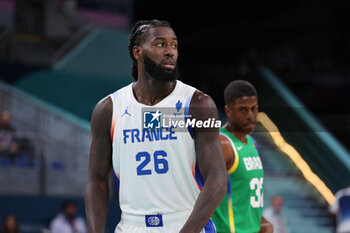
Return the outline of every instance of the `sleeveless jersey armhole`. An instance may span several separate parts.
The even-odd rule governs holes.
[[[116,120],[115,106],[117,97],[117,92],[113,93],[108,96],[111,98],[112,102],[112,117],[111,121],[110,136],[112,143],[113,141],[115,128]]]
[[[188,117],[189,118],[190,104],[193,96],[196,90],[195,88],[186,98],[184,113],[184,119],[186,123],[187,121]],[[194,137],[194,134],[193,129],[190,124],[189,124],[187,128],[188,131],[192,138]]]
[[[239,156],[237,151],[233,142],[226,134],[222,133],[219,134],[222,135],[226,137],[230,143],[235,155],[235,159],[233,164],[228,170],[229,174],[231,174],[235,172],[238,166],[239,162]]]

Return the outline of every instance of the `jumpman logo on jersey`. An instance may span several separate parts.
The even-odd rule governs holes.
[[[128,106],[127,106],[124,113],[123,112],[122,118],[125,114],[126,115],[132,116],[131,115],[128,111]]]

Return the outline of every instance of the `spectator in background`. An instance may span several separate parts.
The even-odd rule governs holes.
[[[340,190],[335,194],[335,200],[333,204],[331,205],[329,209],[336,219],[336,225],[335,223],[336,229],[335,233],[349,233],[350,231],[350,181],[348,187]]]
[[[50,233],[87,233],[87,229],[86,224],[83,218],[77,216],[77,209],[75,204],[71,201],[65,201],[62,205],[62,213],[59,213],[52,221],[50,225]]]
[[[263,216],[269,221],[273,224],[274,233],[289,233],[290,231],[286,224],[285,218],[281,215],[281,210],[283,206],[283,197],[279,195],[275,195],[272,199],[271,204],[272,205],[263,211]]]
[[[5,218],[1,232],[2,233],[19,233],[19,228],[18,223],[16,217],[12,215],[9,215],[5,217]]]
[[[0,118],[0,156],[8,156],[10,159],[12,164],[14,164],[16,158],[19,154],[19,147],[16,141],[15,140],[15,130],[10,124],[10,114],[9,112],[5,110],[6,111],[2,111]]]

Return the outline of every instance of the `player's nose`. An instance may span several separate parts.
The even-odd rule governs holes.
[[[249,110],[247,116],[247,120],[253,120],[254,114],[255,113],[251,110]]]
[[[164,55],[168,57],[173,57],[175,54],[175,50],[172,46],[168,44],[169,45],[165,46]]]

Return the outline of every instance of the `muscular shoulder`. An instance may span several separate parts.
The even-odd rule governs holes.
[[[211,107],[216,108],[216,106],[214,102],[210,96],[200,91],[196,90],[193,95],[191,102],[191,108],[204,108],[208,107],[209,108]]]
[[[193,118],[204,120],[211,118],[219,119],[218,118],[218,114],[216,106],[214,102],[210,96],[198,90],[194,92],[190,105],[190,113]]]
[[[220,135],[220,140],[221,144],[224,154],[227,170],[228,170],[232,167],[234,163],[235,155],[231,144],[228,138],[223,135]]]
[[[232,152],[232,147],[230,142],[228,138],[223,135],[220,134],[220,141],[223,148],[229,151],[231,150]]]
[[[91,121],[91,130],[94,131],[99,130],[97,131],[104,130],[102,131],[106,130],[109,131],[111,125],[111,121],[113,110],[113,104],[111,99],[110,96],[108,96],[98,102],[95,107],[92,114]]]

